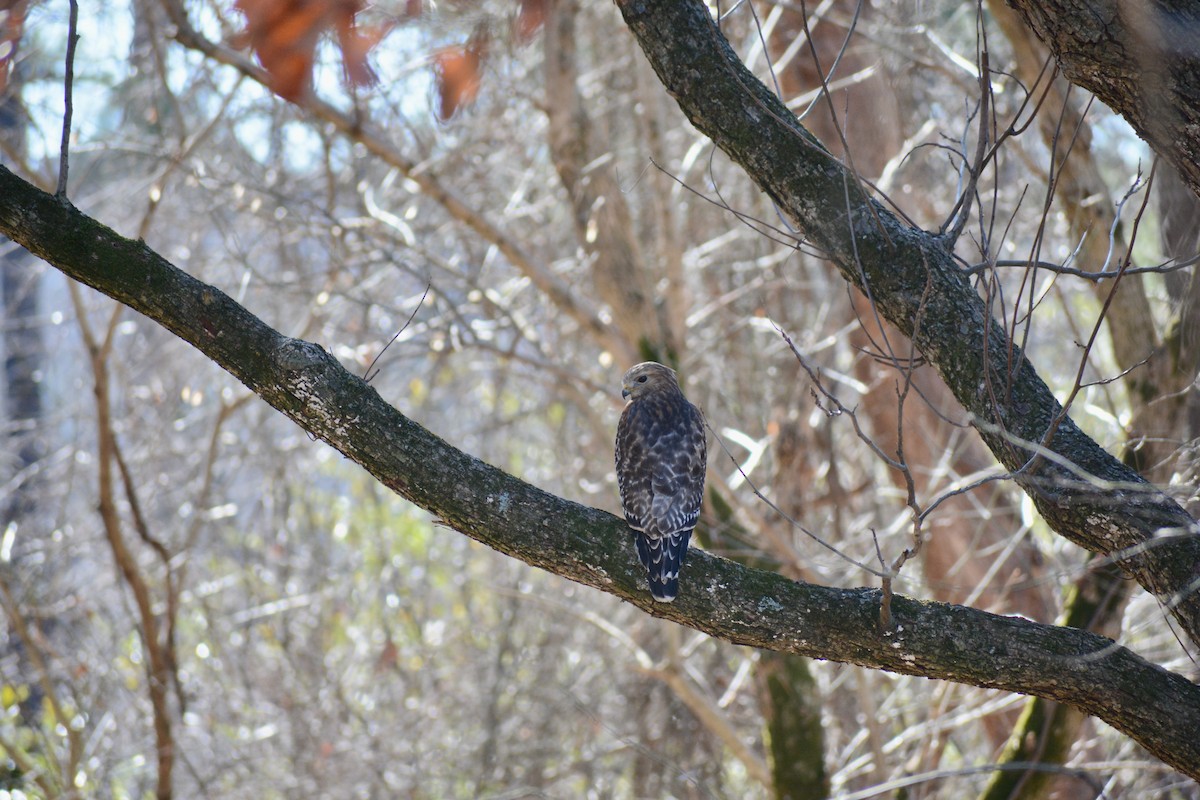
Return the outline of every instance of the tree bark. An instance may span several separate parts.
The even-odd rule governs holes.
[[[1042,42],[1048,46],[1068,80],[1092,92],[1109,107],[1124,117],[1153,150],[1174,166],[1194,192],[1200,195],[1200,51],[1195,46],[1200,33],[1200,8],[1187,0],[1149,0],[1143,3],[1126,0],[1052,0],[1048,2],[1008,0]]]
[[[829,780],[824,761],[825,738],[821,718],[820,694],[807,660],[784,654],[767,652],[762,654],[755,673],[759,703],[765,721],[766,743],[771,761],[772,784],[775,800],[820,800],[829,796]]]
[[[881,593],[875,589],[841,590],[794,582],[776,574],[747,568],[699,551],[689,557],[685,590],[674,604],[656,604],[642,588],[643,577],[623,522],[615,516],[549,494],[463,453],[401,414],[320,347],[278,333],[218,289],[183,273],[141,242],[126,239],[68,204],[40,191],[0,166],[0,231],[65,273],[158,322],[207,356],[315,437],[327,442],[399,494],[434,514],[442,523],[524,562],[620,597],[646,611],[732,643],[1045,697],[1068,703],[1107,722],[1186,775],[1200,779],[1200,687],[1093,633],[994,615],[973,609],[896,597],[892,603],[893,628],[882,633],[878,628]]]

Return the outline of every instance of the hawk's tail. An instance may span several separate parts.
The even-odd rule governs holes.
[[[650,592],[655,600],[661,602],[672,602],[678,594],[678,578],[685,559],[692,530],[688,529],[661,537],[652,537],[640,532],[635,532],[635,543],[639,558],[648,571]]]

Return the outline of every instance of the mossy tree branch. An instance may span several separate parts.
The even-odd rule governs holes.
[[[687,589],[673,605],[655,604],[642,587],[643,576],[622,521],[610,514],[551,495],[460,451],[400,413],[318,346],[281,335],[219,290],[184,273],[141,242],[126,239],[69,205],[35,188],[0,165],[0,231],[65,273],[156,321],[201,352],[303,428],[365,468],[381,482],[458,531],[526,563],[614,595],[650,613],[736,644],[1046,697],[1072,705],[1109,723],[1179,770],[1200,780],[1200,740],[1193,736],[1200,716],[1200,687],[1095,634],[994,615],[974,609],[896,597],[892,604],[893,630],[878,631],[880,592],[873,589],[841,590],[799,583],[697,551],[688,562]]]

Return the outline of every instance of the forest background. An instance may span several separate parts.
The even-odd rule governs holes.
[[[0,550],[0,791],[14,797],[1197,797],[1200,544],[1195,537],[1198,343],[1197,208],[1200,70],[1187,38],[1200,22],[1166,2],[1135,16],[1099,1],[1077,10],[984,3],[580,3],[563,0],[358,5],[354,0],[136,0],[89,7],[47,2],[4,3],[0,194],[5,355]],[[712,428],[705,517],[692,555],[676,605],[652,604],[617,511],[611,454],[621,371],[646,357],[673,364]]]

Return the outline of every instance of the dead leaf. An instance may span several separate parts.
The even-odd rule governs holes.
[[[367,61],[368,54],[390,30],[390,25],[362,29],[356,26],[355,17],[365,7],[365,0],[235,0],[235,6],[246,18],[246,29],[235,39],[235,46],[251,48],[268,75],[270,88],[283,98],[295,102],[302,98],[311,88],[316,49],[322,35],[332,32],[342,53],[345,76],[352,85],[371,85],[376,78]]]
[[[486,36],[475,36],[465,44],[444,48],[433,55],[440,103],[439,118],[447,121],[461,107],[472,102],[478,95],[482,78],[482,63],[486,48]]]
[[[347,81],[354,86],[373,86],[379,79],[368,63],[368,54],[391,30],[394,24],[388,24],[359,28],[354,25],[353,15],[339,19],[336,26],[338,45],[343,57],[343,67]]]
[[[545,21],[547,0],[519,0],[520,8],[516,22],[516,33],[522,43],[528,43],[542,27]]]

